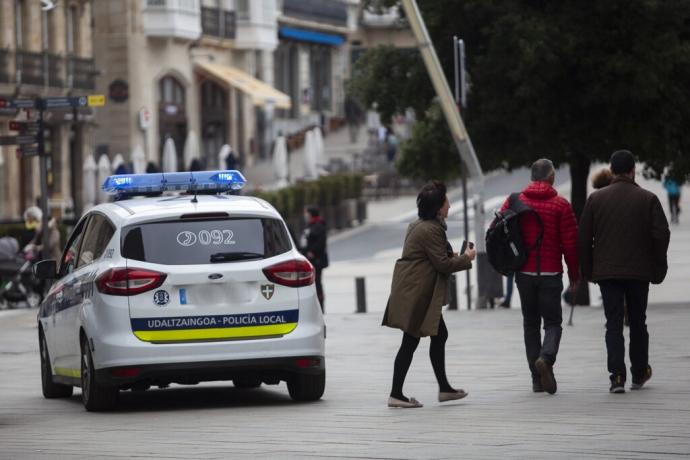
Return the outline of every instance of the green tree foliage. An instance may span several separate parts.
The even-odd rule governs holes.
[[[416,179],[426,179],[433,178],[445,181],[459,177],[461,173],[460,166],[461,161],[449,132],[440,106],[435,102],[427,112],[426,116],[417,122],[413,128],[412,136],[401,144],[400,158],[397,162],[397,169],[401,175]]]
[[[571,172],[573,205],[578,215],[584,204],[591,161],[607,160],[613,150],[626,147],[647,164],[650,175],[658,175],[667,165],[673,165],[674,175],[687,179],[690,165],[690,136],[686,135],[690,120],[690,3],[686,0],[562,0],[555,2],[535,0],[417,0],[447,76],[452,76],[452,35],[465,39],[472,84],[468,114],[468,128],[483,168],[514,167],[528,164],[540,157],[549,157],[557,163],[569,163]],[[384,6],[396,3],[391,0],[375,0]]]
[[[366,107],[376,105],[376,109],[380,114],[383,123],[390,123],[392,116],[397,113],[402,113],[409,107],[413,108],[417,114],[424,114],[428,108],[435,94],[419,53],[416,49],[396,48],[392,46],[379,46],[364,53],[356,62],[353,69],[353,78],[348,82],[347,91]]]

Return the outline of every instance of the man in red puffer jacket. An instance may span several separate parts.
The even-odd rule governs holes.
[[[579,277],[579,268],[577,254],[577,223],[570,203],[553,188],[555,177],[555,169],[552,162],[546,158],[535,161],[531,168],[531,183],[520,193],[519,198],[523,203],[534,209],[541,219],[544,229],[541,245],[530,252],[524,265],[515,275],[515,281],[520,295],[523,316],[524,338],[528,363],[531,373],[534,392],[546,391],[553,395],[556,391],[557,387],[553,369],[562,333],[561,293],[563,289],[562,275],[563,270],[562,257],[567,264],[570,289],[574,289]],[[535,216],[528,213],[521,218],[522,237],[526,246],[534,245],[541,228]],[[544,323],[544,338],[542,344],[540,328],[542,318]],[[508,199],[502,206],[503,211],[508,208]]]

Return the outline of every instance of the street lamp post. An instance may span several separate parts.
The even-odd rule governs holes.
[[[476,187],[475,204],[475,227],[477,258],[476,264],[478,275],[482,270],[482,265],[488,263],[483,236],[484,232],[484,176],[473,146],[461,117],[454,99],[423,20],[415,0],[400,0],[420,51],[426,68],[438,97],[452,136],[461,158],[467,167],[469,176],[474,178]],[[479,309],[486,306],[487,298],[481,282],[477,285],[479,294],[476,302]],[[479,275],[478,280],[483,279]]]
[[[453,38],[455,85],[455,94],[456,102],[459,111],[466,107],[465,71],[464,48],[464,41],[455,36]],[[461,175],[462,189],[463,211],[463,219],[464,237],[465,241],[469,241],[469,224],[467,194],[467,181],[466,166],[461,159]],[[466,286],[467,306],[470,310],[472,300],[470,271],[466,269]]]

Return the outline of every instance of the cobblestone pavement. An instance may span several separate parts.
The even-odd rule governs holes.
[[[436,387],[428,356],[428,340],[422,340],[404,388],[426,405],[421,409],[390,409],[386,407],[394,355],[400,340],[400,332],[380,326],[380,314],[327,314],[327,387],[323,400],[305,405],[290,402],[285,384],[241,391],[220,383],[122,394],[119,410],[109,413],[86,413],[80,402],[79,390],[68,400],[45,400],[41,395],[34,310],[0,311],[0,357],[4,376],[0,380],[0,459],[185,458],[366,458],[370,459],[495,458],[690,458],[690,350],[687,339],[690,304],[651,306],[648,313],[654,377],[643,390],[617,395],[609,394],[605,362],[603,311],[597,307],[577,307],[572,327],[565,326],[556,372],[559,386],[557,395],[532,394],[522,343],[520,313],[518,309],[445,312],[450,335],[447,352],[447,366],[451,383],[468,391],[470,396],[458,403],[436,403]]]

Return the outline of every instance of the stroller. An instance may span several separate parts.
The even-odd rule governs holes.
[[[42,293],[41,282],[32,275],[32,256],[19,251],[19,245],[16,239],[12,237],[1,237],[0,242],[0,304],[8,308],[16,308],[22,304],[30,308],[37,307],[42,300]]]

